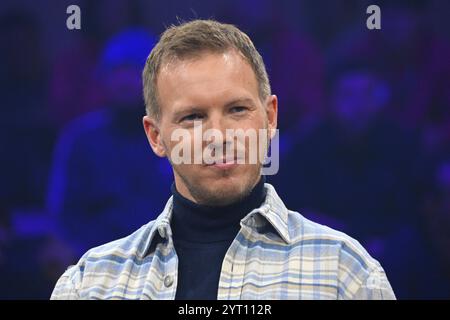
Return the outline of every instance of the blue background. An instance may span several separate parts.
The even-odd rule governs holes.
[[[236,25],[249,34],[265,60],[273,91],[279,97],[280,169],[278,175],[268,177],[288,206],[315,221],[339,229],[358,239],[383,266],[398,298],[450,298],[450,29],[447,18],[450,7],[449,1],[267,1],[133,1],[129,0],[69,1],[3,0],[0,5],[0,131],[0,298],[49,298],[56,281],[68,265],[76,263],[82,253],[92,247],[127,235],[159,214],[169,196],[172,173],[168,163],[152,154],[141,125],[144,106],[141,95],[140,75],[146,56],[165,27],[183,20],[213,18]],[[381,6],[381,30],[368,31],[366,9],[371,3]],[[81,7],[81,30],[68,30],[66,8],[73,3]]]

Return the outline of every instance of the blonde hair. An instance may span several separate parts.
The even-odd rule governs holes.
[[[143,92],[147,115],[159,119],[160,113],[160,108],[158,103],[157,86],[157,76],[163,61],[169,61],[173,59],[181,59],[195,57],[203,52],[208,51],[219,53],[234,49],[241,53],[245,59],[251,66],[255,74],[258,84],[258,88],[260,99],[263,100],[269,96],[271,91],[267,72],[262,58],[249,37],[243,32],[233,25],[221,23],[213,20],[193,20],[176,26],[172,25],[161,36],[159,41],[150,53],[146,61],[142,76],[143,78]]]

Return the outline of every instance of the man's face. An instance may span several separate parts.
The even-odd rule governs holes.
[[[249,163],[249,139],[243,144],[227,135],[226,130],[253,130],[258,134],[260,129],[276,129],[277,101],[276,96],[269,96],[264,103],[260,100],[257,81],[252,68],[236,51],[231,50],[224,53],[212,53],[206,52],[193,59],[171,61],[163,65],[158,75],[157,86],[159,103],[161,112],[159,121],[146,116],[144,118],[144,125],[148,139],[155,153],[160,156],[167,156],[172,165],[177,189],[183,196],[198,203],[213,205],[225,205],[236,201],[248,194],[260,178],[261,162]],[[234,140],[234,151],[241,146],[241,150],[245,149],[245,164],[239,164],[234,158],[234,164],[209,165],[204,162],[196,164],[192,156],[191,163],[175,164],[173,150],[180,141],[172,139],[173,130],[183,129],[190,133],[188,142],[192,147],[193,154],[200,124],[202,133],[211,128],[222,132],[223,142],[221,147]],[[201,150],[205,151],[206,146],[215,140],[201,141]]]

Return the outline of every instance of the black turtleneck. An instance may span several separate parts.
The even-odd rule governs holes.
[[[266,196],[264,188],[265,177],[263,175],[260,180],[246,197],[234,203],[224,206],[201,205],[189,200],[181,195],[173,184],[171,188],[173,196],[173,211],[171,224],[175,249],[178,257],[178,279],[176,299],[217,299],[218,286],[222,264],[226,252],[240,229],[240,220],[245,217],[248,213],[262,204]]]

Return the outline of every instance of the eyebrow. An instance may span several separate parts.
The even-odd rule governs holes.
[[[197,105],[193,105],[191,106],[183,107],[179,110],[174,112],[173,117],[173,119],[178,120],[181,116],[197,112],[202,112],[204,111],[204,107],[196,106]],[[241,97],[243,98],[238,98],[226,103],[223,107],[229,107],[233,105],[244,104],[254,106],[254,102],[251,98]]]
[[[187,106],[189,107],[184,107],[180,110],[176,111],[173,115],[173,119],[176,120],[177,120],[182,116],[187,115],[191,113],[200,112],[204,109],[198,106]]]
[[[225,105],[227,107],[232,106],[230,105],[245,104],[249,104],[253,106],[254,104],[253,100],[249,98],[247,98],[243,97],[245,98],[240,98],[233,100]]]

